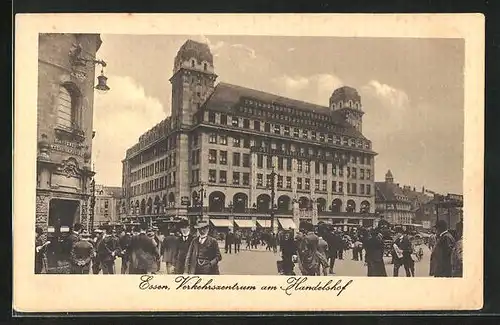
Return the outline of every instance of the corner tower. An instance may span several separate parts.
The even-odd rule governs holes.
[[[213,90],[215,81],[217,77],[214,71],[213,56],[208,45],[188,39],[180,48],[174,60],[173,75],[170,80],[172,87],[172,116],[174,120],[179,120],[182,125],[193,125],[192,117],[210,94]]]
[[[356,89],[348,86],[344,86],[335,90],[332,94],[329,101],[329,106],[332,111],[337,111],[343,116],[346,121],[360,132],[362,132],[362,117],[364,113],[362,110],[361,99]]]

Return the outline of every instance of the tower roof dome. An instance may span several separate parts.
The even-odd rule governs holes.
[[[187,40],[180,48],[175,59],[175,63],[178,63],[180,61],[187,61],[193,59],[197,60],[199,64],[204,61],[208,62],[211,65],[213,65],[213,56],[208,45],[208,44],[198,42],[191,40]]]
[[[345,86],[335,89],[330,98],[334,101],[341,101],[339,100],[346,101],[351,100],[354,102],[360,102],[361,100],[360,96],[358,92],[355,88],[347,86]]]

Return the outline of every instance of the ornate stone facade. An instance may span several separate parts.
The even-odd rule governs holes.
[[[39,34],[38,74],[38,97],[37,118],[38,140],[37,175],[36,224],[46,229],[57,232],[60,227],[70,227],[76,222],[80,222],[87,226],[87,201],[89,196],[88,185],[93,175],[90,166],[92,147],[92,133],[94,84],[95,80],[93,61],[101,44],[101,40],[99,34]]]

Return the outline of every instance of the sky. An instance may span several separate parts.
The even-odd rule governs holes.
[[[213,54],[217,82],[231,83],[321,105],[328,106],[329,97],[336,88],[344,85],[356,88],[360,94],[365,114],[363,118],[363,134],[372,141],[374,151],[378,153],[375,159],[375,181],[383,181],[387,170],[391,170],[397,183],[444,193],[462,193],[464,121],[463,84],[464,42],[458,39],[299,37],[194,35],[188,36],[132,35],[106,35],[101,35],[103,42],[96,56],[108,62],[105,71],[111,90],[104,94],[96,93],[94,105],[94,129],[96,133],[93,144],[93,157],[96,173],[96,182],[109,186],[121,186],[122,160],[127,149],[136,143],[140,135],[169,115],[171,103],[171,87],[169,79],[172,75],[173,62],[179,48],[188,39],[207,43]]]

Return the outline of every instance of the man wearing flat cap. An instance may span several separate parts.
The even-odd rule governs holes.
[[[216,239],[208,235],[209,225],[207,221],[199,221],[195,226],[199,234],[198,236],[193,239],[189,247],[185,262],[185,266],[184,273],[192,274],[219,275],[219,270],[218,263],[222,259],[218,243]]]
[[[451,257],[455,244],[455,239],[448,230],[448,223],[444,220],[437,220],[435,227],[437,236],[436,239],[436,244],[431,254],[430,263],[430,276],[439,277],[451,277],[452,275]]]

